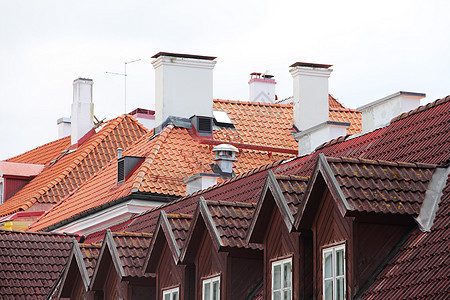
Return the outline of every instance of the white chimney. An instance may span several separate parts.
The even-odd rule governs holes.
[[[425,93],[418,93],[412,92],[400,91],[393,94],[365,105],[356,109],[362,113],[362,133],[366,133],[385,126],[388,125],[393,118],[401,114],[417,108],[420,104],[420,100],[427,96]]]
[[[60,139],[64,137],[72,135],[71,134],[71,119],[66,117],[62,117],[57,120],[58,130],[58,139]]]
[[[217,184],[217,179],[221,177],[219,174],[205,173],[198,173],[183,180],[184,183],[186,183],[186,195],[189,195],[195,192],[206,189],[216,184]]]
[[[73,81],[73,101],[71,115],[71,145],[77,145],[79,140],[90,131],[93,127],[93,113],[92,90],[93,81],[91,79],[79,78]]]
[[[269,103],[275,103],[276,98],[275,91],[276,82],[273,78],[269,71],[265,71],[267,72],[263,74],[254,72],[250,74],[251,78],[248,83],[249,85],[250,101],[254,102]]]
[[[129,113],[129,115],[131,115],[149,130],[155,128],[155,111],[146,109],[138,108]]]
[[[213,69],[216,64],[215,57],[161,52],[151,57],[156,59],[152,63],[155,69],[155,118],[157,126],[163,123],[169,116],[189,118],[195,115],[202,116],[213,117]]]
[[[346,135],[346,130],[350,123],[333,122],[329,121],[329,100],[328,79],[332,71],[331,65],[297,62],[290,66],[290,72],[293,78],[293,98],[294,124],[299,131],[295,136],[299,143],[299,155],[303,155],[311,153],[318,146],[324,143],[340,136]]]

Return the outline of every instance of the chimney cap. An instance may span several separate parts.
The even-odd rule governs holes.
[[[159,52],[153,56],[151,57],[153,58],[157,58],[161,56],[165,56],[183,58],[198,59],[209,60],[213,60],[217,58],[217,57],[207,56],[188,54],[174,53],[166,52]]]
[[[214,152],[223,151],[228,151],[237,153],[239,152],[238,148],[232,145],[228,144],[220,144],[216,146],[215,146],[212,151]]]
[[[318,68],[322,68],[327,69],[331,67],[333,65],[325,64],[312,63],[300,62],[296,62],[289,67],[303,67]]]

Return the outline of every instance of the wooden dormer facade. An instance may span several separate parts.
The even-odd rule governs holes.
[[[304,239],[296,232],[292,232],[294,222],[296,213],[307,182],[307,178],[298,176],[292,176],[275,175],[273,172],[269,171],[264,187],[247,234],[247,242],[261,244],[264,251],[264,265],[263,269],[264,281],[264,299],[272,299],[273,294],[280,293],[288,293],[288,299],[307,299],[312,292],[309,286],[295,284],[300,281],[305,281],[304,277],[311,272],[305,272],[305,267],[300,267],[308,264],[304,262],[304,258],[310,255],[311,249],[303,247]],[[291,273],[289,282],[284,283],[279,292],[273,289],[273,280],[275,268],[279,268]]]
[[[156,278],[156,299],[164,299],[164,293],[176,294],[179,299],[193,299],[195,290],[194,269],[180,263],[180,254],[186,238],[192,218],[192,215],[182,214],[166,214],[165,211],[161,211],[154,231],[154,235],[148,251],[144,265],[144,272],[155,274]]]
[[[339,158],[328,158],[320,154],[310,179],[294,225],[301,235],[307,237],[304,242],[312,251],[311,256],[304,258],[312,263],[312,268],[305,268],[310,272],[305,278],[313,277],[313,299],[327,299],[324,295],[332,296],[328,299],[349,299],[358,298],[373,281],[376,276],[409,235],[412,229],[417,228],[412,217],[419,214],[435,169],[434,165],[422,165]],[[298,284],[310,284],[300,280]]]
[[[181,256],[182,263],[191,266],[195,269],[195,299],[202,300],[202,294],[207,292],[222,299],[245,299],[260,288],[262,277],[262,249],[258,245],[245,243],[245,235],[253,213],[255,205],[245,203],[218,201],[206,201],[200,197]]]

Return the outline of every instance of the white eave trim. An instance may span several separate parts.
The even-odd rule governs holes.
[[[131,216],[148,210],[154,207],[160,206],[162,203],[158,201],[148,201],[131,199],[87,216],[80,219],[76,220],[57,229],[52,230],[52,232],[59,232],[72,233],[80,235],[87,235],[91,233],[106,229],[123,221],[128,220]]]

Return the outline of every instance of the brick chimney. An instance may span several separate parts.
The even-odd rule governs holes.
[[[159,127],[169,116],[185,118],[187,119],[195,115],[213,118],[213,69],[216,63],[215,57],[185,54],[181,54],[164,52],[159,52],[151,58],[155,58],[152,64],[155,69],[155,125]]]
[[[254,72],[250,74],[251,78],[248,83],[249,85],[250,101],[254,102],[271,103],[275,103],[276,98],[275,91],[276,81],[272,78],[275,76],[271,75],[268,70],[265,74]]]
[[[71,145],[78,145],[79,140],[89,132],[93,129],[93,113],[92,90],[93,83],[92,79],[80,78],[73,81],[73,101],[71,115]]]
[[[346,130],[350,125],[349,123],[333,122],[329,121],[329,100],[328,79],[332,71],[331,65],[319,64],[311,63],[297,62],[289,66],[292,68],[290,72],[293,78],[293,85],[294,125],[299,131],[295,136],[299,143],[299,155],[303,155],[311,153],[318,146],[328,141],[341,136],[346,135]]]

